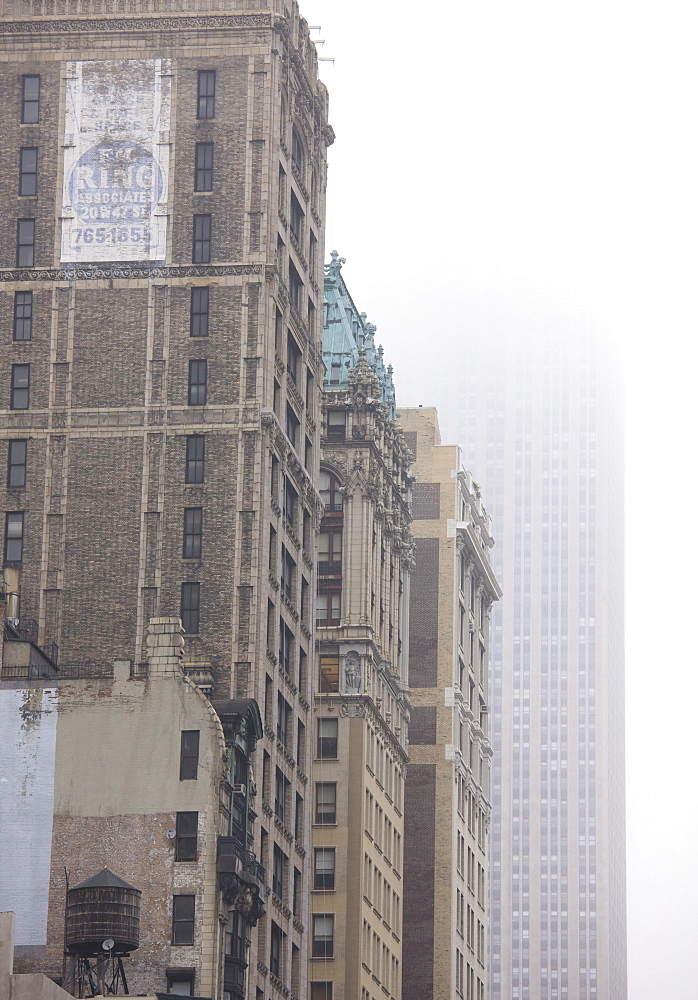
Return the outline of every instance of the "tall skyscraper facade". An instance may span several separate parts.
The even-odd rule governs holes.
[[[410,453],[397,424],[391,366],[384,366],[382,347],[374,345],[375,328],[356,308],[341,273],[342,260],[335,252],[326,268],[323,355],[326,370],[323,397],[320,495],[324,506],[318,541],[316,620],[320,672],[315,694],[316,738],[313,765],[313,881],[311,887],[312,948],[310,962],[310,1000],[401,1000],[403,954],[402,937],[405,878],[403,869],[405,780],[407,767],[409,585],[414,543],[410,531]]]
[[[410,750],[405,799],[404,931],[403,1000],[451,1000],[455,997],[485,1000],[488,914],[487,909],[487,844],[490,825],[490,784],[492,751],[488,737],[488,643],[491,606],[502,595],[488,560],[492,546],[491,523],[470,473],[463,468],[461,448],[441,444],[437,411],[421,407],[401,410],[399,423],[413,456],[412,508],[415,558],[410,594]]]
[[[497,332],[468,335],[461,347],[462,371],[457,400],[444,384],[439,395],[444,425],[466,445],[467,465],[479,483],[494,524],[493,564],[504,598],[493,610],[491,654],[491,696],[494,769],[492,786],[490,1000],[622,1000],[626,997],[625,915],[623,564],[623,476],[622,403],[614,356],[591,332],[558,329],[533,336]]]

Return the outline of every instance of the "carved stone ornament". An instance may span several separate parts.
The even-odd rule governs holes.
[[[273,268],[268,271],[263,264],[192,266],[172,266],[122,262],[104,262],[97,264],[66,265],[59,268],[11,269],[0,271],[0,281],[58,281],[143,278],[153,279],[160,278],[214,277],[221,276],[251,276],[270,277],[273,273]],[[6,29],[8,25],[0,25],[0,32]]]
[[[102,32],[106,31],[129,32],[141,30],[146,31],[188,30],[202,28],[229,28],[272,27],[272,15],[266,13],[231,15],[166,17],[90,18],[75,20],[64,19],[51,21],[40,18],[30,21],[6,22],[0,29],[3,33],[23,34],[66,33]]]
[[[359,692],[361,685],[361,662],[358,652],[352,650],[345,655],[344,672],[345,688],[348,693]]]
[[[362,718],[366,718],[366,709],[364,705],[360,703],[350,703],[352,704],[343,703],[340,707],[339,714],[344,718],[352,718],[357,717]]]

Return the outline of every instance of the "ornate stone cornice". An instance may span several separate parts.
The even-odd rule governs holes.
[[[38,17],[27,20],[0,22],[0,33],[37,35],[47,33],[55,33],[115,31],[121,33],[131,31],[169,31],[217,28],[221,29],[238,28],[279,28],[281,19],[276,19],[272,13],[261,14],[211,15],[173,17],[169,16],[157,17],[103,17],[63,18],[51,19]]]
[[[0,281],[5,282],[30,281],[60,281],[143,278],[147,279],[232,276],[253,276],[257,275],[261,278],[273,278],[275,271],[274,267],[260,264],[198,265],[151,265],[135,263],[106,262],[94,264],[73,265],[57,268],[12,269],[0,271]]]

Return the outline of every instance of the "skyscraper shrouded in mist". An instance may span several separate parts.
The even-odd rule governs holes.
[[[491,559],[505,596],[493,609],[491,653],[491,732],[495,756],[492,789],[493,817],[490,841],[490,998],[494,1000],[621,1000],[626,996],[624,760],[623,491],[622,399],[613,356],[592,334],[557,330],[532,337],[470,335],[464,338],[458,400],[442,385],[439,396],[446,432],[466,444],[466,463],[480,483],[497,542]]]

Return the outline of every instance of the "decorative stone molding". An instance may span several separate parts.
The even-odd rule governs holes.
[[[33,15],[31,20],[0,23],[0,33],[37,35],[47,33],[56,33],[113,31],[121,33],[137,31],[166,31],[189,30],[203,28],[279,28],[279,22],[271,13],[257,14],[185,16],[179,17],[96,17],[72,19],[49,20]]]
[[[92,265],[87,264],[54,268],[11,269],[0,271],[0,281],[6,282],[27,281],[63,281],[143,278],[147,279],[168,278],[235,276],[253,276],[268,277],[274,272],[274,268],[259,264],[200,265],[145,265],[136,263],[106,262]]]

